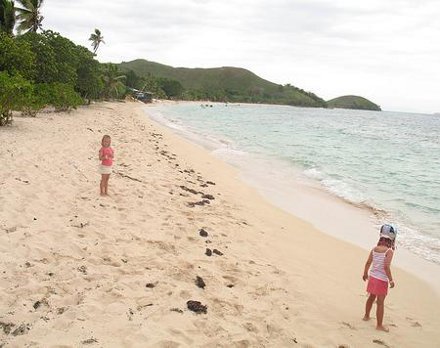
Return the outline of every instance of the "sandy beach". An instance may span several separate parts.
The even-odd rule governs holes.
[[[252,188],[241,181],[237,170],[216,158],[200,146],[188,142],[147,118],[140,103],[114,103],[93,104],[68,114],[42,113],[36,118],[16,117],[12,126],[0,128],[0,347],[356,347],[440,347],[440,296],[431,286],[402,269],[392,268],[397,287],[391,290],[385,302],[385,323],[390,329],[389,333],[375,331],[375,319],[368,322],[362,320],[366,295],[362,274],[368,252],[358,246],[337,239],[314,228],[311,224],[272,205]],[[109,197],[99,197],[98,151],[103,134],[111,134],[115,157],[114,173],[110,176]],[[188,310],[187,301],[198,301],[206,307],[206,314]]]

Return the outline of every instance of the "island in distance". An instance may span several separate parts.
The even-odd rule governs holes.
[[[365,98],[358,96],[350,95],[346,95],[348,96],[343,96],[332,99],[327,102],[327,106],[330,108],[356,109],[367,110],[381,111],[380,106],[372,102]]]

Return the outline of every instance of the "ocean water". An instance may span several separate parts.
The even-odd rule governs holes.
[[[211,107],[203,107],[195,102],[149,107],[147,113],[156,120],[216,153],[229,162],[239,167],[245,163],[252,163],[261,171],[266,170],[273,180],[287,177],[314,182],[321,188],[349,202],[374,212],[378,223],[393,222],[398,228],[398,244],[430,261],[440,264],[440,117],[436,115],[332,109],[302,108],[286,106],[215,104]]]

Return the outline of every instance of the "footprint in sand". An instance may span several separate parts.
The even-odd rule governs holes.
[[[389,348],[391,347],[382,340],[378,339],[374,339],[372,342],[385,347]]]
[[[243,313],[244,309],[244,306],[237,303],[230,302],[214,298],[212,301],[214,309],[215,312],[220,314],[220,316],[229,315],[235,316],[239,316]]]
[[[415,321],[415,319],[408,317],[406,317],[406,320],[410,322],[412,327],[422,327],[422,325],[417,321]]]
[[[349,323],[347,322],[341,322],[341,324],[347,327],[352,330],[357,330],[356,327],[355,327]]]

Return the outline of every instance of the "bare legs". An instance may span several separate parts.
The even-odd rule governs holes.
[[[387,332],[390,330],[388,328],[383,326],[384,308],[384,300],[386,295],[380,295],[382,296],[377,296],[377,309],[376,313],[377,319],[377,324],[376,328],[377,330],[381,330]]]
[[[370,320],[370,314],[372,307],[373,304],[376,298],[376,295],[374,295],[370,294],[367,300],[365,307],[365,314],[363,320],[367,321]]]
[[[384,308],[384,302],[386,295],[379,295],[381,296],[377,296],[377,311],[376,309],[377,324],[376,329],[379,330],[387,332],[390,330],[388,328],[383,326]],[[376,295],[373,295],[371,293],[367,300],[365,307],[365,314],[363,320],[367,321],[370,320],[370,314],[372,307],[373,304],[376,298]]]
[[[111,174],[102,174],[100,185],[100,192],[101,196],[103,196],[108,195],[108,183],[110,175]]]

